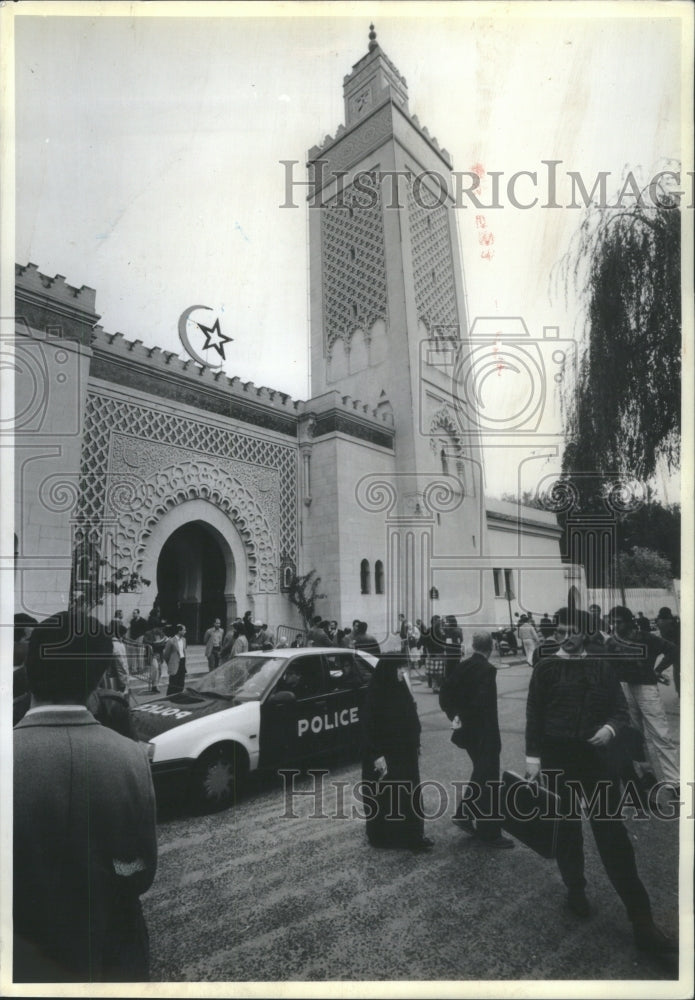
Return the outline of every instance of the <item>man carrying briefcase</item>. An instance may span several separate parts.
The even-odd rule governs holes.
[[[577,916],[588,917],[592,911],[585,894],[584,862],[581,815],[577,815],[570,780],[580,783],[584,800],[591,803],[600,784],[607,788],[610,818],[590,815],[591,828],[606,872],[627,910],[638,948],[659,955],[677,953],[677,944],[654,924],[648,894],[638,875],[632,843],[616,809],[619,793],[617,774],[612,773],[607,748],[630,721],[624,694],[610,665],[587,651],[588,617],[585,612],[563,608],[556,615],[558,648],[538,660],[530,681],[527,704],[526,729],[527,778],[537,778],[540,771],[556,772],[561,815],[557,839],[557,864],[568,891],[567,904]]]

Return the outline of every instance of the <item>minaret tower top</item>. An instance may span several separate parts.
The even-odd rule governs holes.
[[[356,122],[384,100],[386,93],[407,113],[408,109],[408,94],[406,80],[381,49],[377,40],[374,24],[370,25],[368,52],[353,67],[352,72],[344,78],[345,124],[349,126]]]

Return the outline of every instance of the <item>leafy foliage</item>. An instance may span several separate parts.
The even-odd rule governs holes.
[[[150,580],[143,578],[137,571],[125,566],[115,567],[106,559],[101,556],[95,544],[87,541],[82,541],[76,546],[73,558],[73,575],[71,593],[71,606],[88,610],[102,604],[107,594],[116,595],[136,592],[150,584]]]
[[[545,509],[543,502],[533,491],[525,490],[522,494],[520,500],[514,493],[508,492],[503,492],[500,498],[502,501],[509,502],[536,509]]]
[[[298,608],[307,629],[315,613],[316,601],[325,598],[325,594],[317,593],[321,578],[316,575],[316,570],[312,570],[308,573],[299,577],[296,573],[291,576],[288,588],[288,600]]]
[[[634,546],[629,554],[622,551],[619,555],[620,573],[623,587],[669,588],[672,584],[673,574],[670,562],[658,553],[648,548]]]
[[[569,472],[626,472],[642,480],[653,476],[658,459],[664,457],[670,470],[678,466],[680,451],[681,298],[680,294],[681,222],[677,198],[668,192],[662,179],[626,208],[591,204],[560,266],[567,294],[571,284],[578,289],[585,305],[585,329],[573,385],[566,388],[564,399],[566,442],[563,468]]]

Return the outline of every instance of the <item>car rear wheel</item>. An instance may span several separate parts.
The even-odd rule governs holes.
[[[195,802],[198,808],[206,812],[219,810],[229,807],[240,797],[248,770],[248,762],[245,751],[238,744],[217,744],[203,753],[196,763],[193,773],[193,793]]]

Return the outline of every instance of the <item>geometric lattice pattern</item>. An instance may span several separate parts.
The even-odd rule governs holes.
[[[90,391],[87,396],[82,452],[81,477],[78,504],[78,519],[94,540],[98,538],[100,525],[104,517],[109,473],[109,458],[112,433],[135,435],[139,439],[191,449],[201,456],[218,456],[224,459],[250,463],[276,470],[279,476],[280,524],[279,551],[297,563],[297,504],[296,449],[248,435],[208,424],[190,417],[161,412],[148,406],[120,400]]]
[[[386,273],[383,222],[380,198],[373,208],[360,208],[359,199],[347,188],[341,200],[348,207],[339,207],[328,202],[321,210],[322,265],[325,340],[328,351],[337,339],[341,339],[348,345],[354,331],[359,328],[368,335],[373,323],[380,319],[386,320],[387,312]],[[368,197],[362,194],[361,199],[365,203]]]
[[[449,212],[443,205],[431,208],[422,207],[413,196],[412,185],[408,184],[408,208],[415,296],[418,318],[424,322],[432,336],[458,339],[458,317],[450,240]],[[431,196],[421,189],[420,201],[427,203]]]

